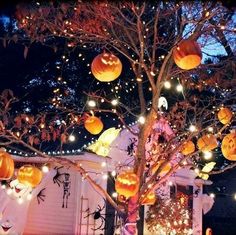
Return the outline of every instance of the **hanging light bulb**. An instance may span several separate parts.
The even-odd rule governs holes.
[[[140,124],[144,124],[145,122],[145,117],[144,116],[140,116],[138,119],[138,121]]]
[[[86,103],[88,103],[88,106],[93,108],[96,107],[96,102],[94,100],[90,100]]]
[[[210,197],[213,198],[215,198],[215,194],[214,193],[210,193]]]
[[[164,87],[167,89],[170,89],[171,87],[171,83],[169,81],[165,81],[164,83]]]
[[[111,101],[111,103],[114,107],[115,106],[118,104],[118,100],[116,99],[115,99]]]
[[[70,142],[74,142],[75,140],[75,136],[71,134],[72,135],[69,135],[68,139]]]
[[[182,92],[183,90],[183,86],[180,84],[179,83],[176,87],[176,89],[178,92]]]
[[[213,154],[211,154],[213,153],[209,151],[205,151],[204,153],[203,151],[204,155],[203,156],[205,160],[207,160],[211,159]]]
[[[189,128],[190,132],[195,132],[197,130],[196,126],[192,125],[191,124]]]
[[[48,173],[49,171],[49,167],[47,165],[43,165],[45,166],[42,166],[42,170],[44,173]]]
[[[208,131],[211,132],[213,132],[213,127],[208,127]]]

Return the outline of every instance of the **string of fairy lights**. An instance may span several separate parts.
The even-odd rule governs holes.
[[[113,85],[113,83],[108,83],[111,87],[110,92],[118,96],[111,100],[111,105],[115,106],[119,105],[119,100],[120,98],[119,91],[124,88],[126,93],[132,92],[135,88],[136,85],[134,85],[135,79],[132,78],[130,83],[126,82],[122,85],[120,81],[118,83]],[[44,154],[51,155],[59,156],[69,154],[77,154],[83,152],[83,150],[87,148],[90,144],[94,143],[95,139],[96,138],[92,137],[92,141],[89,142],[78,149],[67,150],[57,151],[53,151],[43,152]],[[63,96],[60,91],[60,88],[56,88],[53,90],[54,96],[52,100],[54,106],[58,107],[60,104]],[[138,115],[137,119],[138,120],[127,125],[130,127],[137,124],[137,123],[141,124],[145,124],[145,116],[141,115]],[[19,151],[12,151],[10,148],[7,152],[22,156],[27,156],[30,154]],[[178,83],[175,88],[178,93],[184,94],[184,88],[182,84]],[[87,100],[87,105],[91,108],[96,108],[96,101],[91,99]],[[213,155],[212,152],[206,151],[208,152],[204,152],[204,159],[207,160],[211,159]],[[164,89],[171,89],[172,85],[171,81],[164,81]],[[68,139],[71,143],[77,140],[75,134],[70,134]],[[196,132],[197,128],[193,123],[189,127],[189,132]],[[66,81],[64,81],[62,76],[57,77],[57,81],[65,85],[66,85]],[[105,181],[109,177],[107,173],[101,172],[102,177]],[[69,63],[69,58],[64,55],[62,57],[64,63]],[[77,56],[83,61],[85,61],[85,56],[81,53]],[[136,78],[137,82],[143,82],[143,74],[138,78]],[[100,164],[104,169],[107,167],[107,163],[105,161]],[[161,61],[165,59],[165,55],[161,55],[158,60]],[[227,28],[223,25],[219,25],[220,30],[224,30]],[[209,133],[214,131],[213,127],[209,127],[208,129]],[[151,73],[154,77],[158,71],[152,71]],[[111,175],[114,177],[116,176],[116,172],[112,171]],[[200,171],[197,167],[194,172],[199,173]],[[113,197],[117,197],[116,191],[112,195]],[[43,171],[47,171],[47,167],[43,165],[44,169]],[[211,193],[210,196],[215,198],[215,194]],[[131,57],[135,59],[135,55],[131,53]],[[61,66],[57,65],[57,69],[61,69]],[[146,28],[145,31],[148,32],[150,28]],[[204,85],[205,85],[205,81],[200,81]],[[87,135],[85,135],[83,139],[87,139]],[[223,91],[230,91],[227,89],[223,89]],[[234,198],[236,201],[236,194],[234,194]],[[90,67],[90,64],[88,62],[87,67]],[[35,3],[39,6],[40,4],[39,2]],[[143,21],[143,26],[147,22]],[[71,43],[66,46],[71,47]],[[65,24],[70,25],[69,21]],[[206,15],[206,18],[209,14],[209,11]],[[124,44],[125,47],[128,47],[128,45]],[[144,35],[144,39],[148,36]],[[86,48],[86,44],[82,47]],[[121,127],[120,123],[117,127]],[[153,11],[155,8],[153,5]],[[89,70],[89,76],[91,73]],[[34,155],[38,155],[35,152]],[[20,200],[19,203],[23,203]],[[215,107],[215,112],[217,109]],[[122,127],[125,129],[125,126]],[[96,83],[99,84],[99,82]],[[151,89],[148,90],[151,91]],[[77,133],[80,134],[80,132]]]
[[[57,155],[70,154],[74,154],[82,152],[86,147],[95,142],[95,138],[93,137],[92,137],[90,142],[89,142],[80,148],[78,149],[67,150],[57,151],[51,151],[45,152],[43,153],[47,153],[49,155]],[[138,120],[129,124],[128,125],[128,126],[132,126],[138,123],[143,124],[145,123],[145,117],[143,116],[138,116]],[[95,108],[96,106],[96,101],[91,99],[87,101],[87,105],[91,108]],[[26,152],[25,154],[21,151],[13,151],[10,149],[9,148],[9,152],[12,153],[22,156],[28,156],[28,154]],[[164,88],[169,89],[172,87],[171,82],[169,81],[165,81],[164,84]],[[212,153],[208,152],[206,152],[204,153],[204,157],[207,161],[208,160],[212,157]],[[189,127],[189,131],[192,132],[198,131],[195,125],[191,124]],[[70,134],[68,139],[71,143],[72,142],[76,141],[76,138],[74,134]],[[183,86],[180,84],[179,83],[176,87],[177,92],[179,92],[183,93]],[[114,99],[110,102],[113,106],[117,106],[119,104],[119,100],[118,99]],[[209,132],[213,132],[213,127],[209,127],[208,130]],[[214,112],[219,110],[219,108],[214,108],[216,109],[212,111]],[[119,123],[118,128],[119,128],[122,126]],[[87,137],[85,134],[84,139],[88,138]],[[104,102],[103,98],[102,100],[101,98],[101,102]],[[78,134],[82,133],[79,130]],[[60,81],[62,80],[60,76]],[[124,126],[123,126],[124,129],[126,127]],[[109,116],[107,115],[106,115],[107,117]]]

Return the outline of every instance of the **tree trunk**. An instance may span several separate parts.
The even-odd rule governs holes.
[[[148,115],[147,115],[145,124],[140,128],[140,130],[138,142],[136,159],[134,167],[134,172],[136,173],[140,180],[140,188],[144,182],[143,181],[145,165],[146,160],[145,155],[146,151],[145,146],[147,139],[151,132],[153,124],[154,124],[156,117],[156,112],[152,109]],[[139,191],[137,194],[129,199],[128,206],[128,214],[122,230],[122,235],[133,235],[137,234],[137,221],[139,218],[139,208],[140,206],[138,202],[139,195]]]
[[[131,197],[128,203],[128,215],[126,220],[122,229],[122,235],[136,235],[137,233],[137,221],[139,218],[139,213],[138,198],[138,194],[134,195],[136,196]]]

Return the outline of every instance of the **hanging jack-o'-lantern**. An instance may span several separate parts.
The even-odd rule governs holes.
[[[169,172],[171,168],[171,164],[169,163],[167,163],[163,168],[161,171],[158,175],[162,177],[163,176]],[[152,174],[154,174],[159,168],[164,161],[165,160],[160,160],[160,161],[154,164],[153,165],[151,169]]]
[[[11,155],[6,152],[2,150],[0,150],[0,180],[7,180],[11,178],[13,176],[14,172],[14,162],[11,156]]]
[[[42,173],[39,169],[31,165],[23,165],[18,171],[17,178],[19,182],[23,184],[33,188],[35,187],[41,182],[43,174]]]
[[[156,200],[156,196],[154,192],[152,191],[146,195],[142,202],[142,205],[153,205],[154,204]]]
[[[199,65],[200,65],[202,57],[202,53],[200,48],[197,42],[196,41],[187,39],[188,40],[183,40],[178,46],[174,48],[173,53],[173,58],[177,66],[181,68],[182,69],[189,70],[195,68]]]
[[[187,155],[193,153],[195,150],[195,146],[193,142],[191,141],[186,141],[186,143],[185,141],[181,147],[181,152],[183,155]]]
[[[221,147],[222,153],[225,158],[231,161],[236,161],[236,134],[234,131],[233,133],[227,134],[223,139]]]
[[[120,76],[122,69],[122,64],[119,58],[114,55],[110,53],[102,53],[95,57],[92,63],[91,67],[92,73],[96,79],[102,82],[110,82],[116,79]]]
[[[86,118],[84,124],[86,130],[92,134],[95,135],[99,134],[103,129],[103,124],[99,117],[94,116],[90,116]]]
[[[134,196],[138,191],[139,189],[139,183],[140,185],[139,179],[136,174],[130,171],[124,171],[118,175],[116,180],[115,183],[115,188],[117,193],[126,197],[127,198]]]
[[[218,113],[218,118],[221,123],[225,125],[226,124],[228,124],[231,120],[233,115],[230,109],[226,108],[221,108],[219,112]]]
[[[203,135],[199,140],[198,138],[197,144],[198,148],[202,151],[210,151],[216,148],[218,145],[216,137],[212,134],[205,134],[207,135]]]

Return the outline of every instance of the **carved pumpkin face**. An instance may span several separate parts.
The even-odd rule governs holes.
[[[101,120],[99,118],[94,116],[89,116],[91,117],[88,117],[85,121],[84,125],[86,130],[92,134],[95,135],[99,134],[102,130],[103,128],[103,124]]]
[[[11,156],[11,155],[4,151],[0,151],[0,180],[7,180],[11,178],[13,176],[14,172],[14,162]]]
[[[233,115],[230,109],[226,108],[221,108],[219,112],[218,113],[218,118],[221,123],[225,125],[226,124],[228,124],[231,120]]]
[[[187,155],[193,153],[195,150],[195,146],[193,142],[192,141],[188,141],[184,143],[183,144],[181,147],[181,152],[183,155]]]
[[[194,68],[198,66],[201,62],[202,57],[202,53],[198,43],[192,40],[183,40],[178,46],[174,48],[173,53],[173,58],[176,64],[176,65],[182,69],[189,70]]]
[[[146,195],[142,202],[142,205],[153,205],[155,203],[156,199],[155,193],[151,191],[148,195]]]
[[[158,175],[162,177],[163,176],[169,172],[171,168],[171,164],[169,163],[167,163]],[[151,169],[152,174],[154,174],[159,168],[163,162],[163,160],[162,160],[158,162],[153,165]]]
[[[236,161],[236,133],[229,133],[231,134],[227,134],[223,139],[221,147],[222,153],[226,159],[230,160],[231,161]]]
[[[216,137],[212,134],[206,134],[208,135],[203,135],[199,140],[198,138],[197,144],[198,148],[202,151],[210,151],[216,148],[218,145]]]
[[[122,65],[120,60],[119,59],[119,58],[112,54],[108,53],[102,53],[95,57],[92,63],[91,67],[92,73],[96,79],[97,79],[102,82],[110,82],[116,79],[120,76],[122,69]]]
[[[33,166],[29,165],[23,165],[18,171],[18,173],[17,178],[19,182],[33,188],[37,186],[41,181],[43,176],[41,171],[37,168]]]
[[[115,188],[118,194],[125,196],[127,198],[134,196],[138,191],[139,189],[139,179],[135,173],[128,171],[127,171],[120,173],[117,177],[117,178],[115,182]]]

